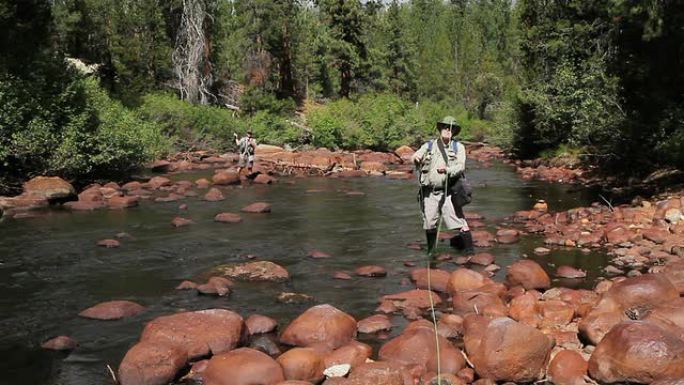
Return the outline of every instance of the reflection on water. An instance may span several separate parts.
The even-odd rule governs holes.
[[[215,307],[232,309],[245,316],[258,312],[275,318],[283,325],[312,304],[285,305],[274,300],[279,292],[288,291],[312,294],[318,303],[330,303],[360,319],[373,313],[379,296],[408,289],[400,284],[409,272],[403,261],[425,262],[421,253],[404,247],[409,242],[423,240],[414,182],[374,178],[349,179],[293,178],[276,185],[225,189],[226,201],[211,203],[188,198],[188,211],[178,211],[178,203],[145,203],[139,208],[117,211],[78,212],[56,211],[37,218],[0,222],[0,365],[0,384],[54,384],[85,385],[108,383],[107,363],[115,369],[128,348],[136,341],[145,322],[157,316],[178,311]],[[487,169],[472,168],[469,175],[475,186],[474,201],[467,209],[483,214],[490,228],[515,211],[530,208],[537,199],[546,199],[553,211],[589,204],[597,198],[585,191],[571,192],[567,186],[521,181],[508,166],[498,165]],[[218,264],[246,261],[249,253],[286,266],[292,277],[287,283],[238,283],[230,298],[215,298],[173,289],[181,280],[206,278],[208,269]],[[607,258],[599,254],[584,255],[574,250],[558,252],[549,257],[536,257],[531,253],[541,240],[531,236],[520,243],[486,250],[496,255],[498,264],[505,267],[525,253],[552,271],[563,263],[589,270],[589,280],[556,284],[589,287]],[[112,299],[129,299],[147,306],[145,313],[130,319],[108,322],[81,319],[76,315],[86,307]],[[241,207],[256,201],[272,202],[272,214],[243,214],[243,223],[231,225],[212,222],[215,214],[225,211],[237,212]],[[339,269],[349,271],[366,263],[386,266],[389,276],[379,279],[332,280],[331,274]],[[71,335],[81,346],[69,355],[40,350],[40,342],[55,335]],[[117,249],[96,248],[95,242],[122,232],[130,234]],[[171,228],[170,221],[176,214],[195,220],[196,224],[183,228]],[[333,255],[328,259],[316,260],[305,257],[314,248]],[[207,174],[188,174],[173,178],[194,180]],[[439,266],[452,271],[457,266],[445,262]],[[347,196],[347,191],[362,191],[363,196]],[[393,318],[396,326],[405,322],[399,317]],[[506,273],[503,268],[496,277],[501,280]]]

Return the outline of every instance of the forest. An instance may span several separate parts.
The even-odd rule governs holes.
[[[391,150],[403,144],[417,145],[434,134],[434,121],[447,114],[455,116],[463,127],[461,139],[492,142],[521,159],[570,155],[613,174],[641,177],[656,169],[684,167],[684,3],[672,0],[420,0],[398,1],[318,0],[0,0],[0,192],[14,192],[29,177],[48,174],[83,181],[123,177],[147,162],[175,152],[200,149],[231,150],[233,134],[252,129],[260,142],[296,147],[313,146],[349,150],[360,149]]]

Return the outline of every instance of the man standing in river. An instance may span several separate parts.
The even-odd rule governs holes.
[[[419,173],[421,210],[423,215],[423,227],[426,233],[428,253],[432,253],[436,244],[438,228],[441,216],[447,230],[459,229],[464,243],[466,255],[474,254],[472,236],[463,212],[463,208],[454,206],[451,197],[450,187],[462,176],[465,169],[466,154],[465,147],[453,138],[460,132],[461,128],[453,117],[447,116],[437,123],[439,138],[431,140],[422,145],[420,149],[414,153],[412,159]]]
[[[253,139],[251,130],[248,130],[246,136],[238,140],[238,136],[235,132],[234,135],[235,141],[238,146],[239,158],[237,174],[240,175],[241,170],[246,166],[250,175],[251,175],[254,161],[254,156],[256,148],[256,143],[255,139]]]

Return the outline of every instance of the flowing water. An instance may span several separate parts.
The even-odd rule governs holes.
[[[144,202],[140,207],[124,210],[77,212],[54,210],[36,218],[0,221],[0,384],[92,385],[110,383],[107,364],[115,370],[128,348],[134,344],[146,322],[156,317],[186,309],[229,308],[244,316],[259,313],[278,319],[281,327],[313,304],[280,304],[275,299],[283,291],[314,295],[316,303],[329,303],[360,319],[372,315],[380,296],[410,289],[401,283],[411,269],[402,264],[410,260],[424,266],[423,253],[406,247],[407,243],[423,240],[414,182],[372,177],[353,179],[307,178],[283,178],[279,184],[268,186],[258,185],[224,189],[226,201],[211,203],[193,197],[184,201],[190,209],[179,212],[179,202],[163,203]],[[490,231],[513,212],[530,208],[537,199],[546,199],[551,210],[562,210],[588,204],[598,199],[588,191],[540,182],[520,180],[510,167],[500,164],[484,169],[473,163],[469,176],[475,188],[473,203],[466,209],[483,215]],[[199,296],[193,291],[177,291],[173,288],[184,279],[202,280],[218,264],[249,261],[248,254],[283,265],[292,277],[285,283],[238,283],[230,297]],[[542,242],[539,237],[524,237],[520,243],[487,249],[503,268],[495,279],[504,279],[505,267],[526,253],[553,272],[554,265],[569,264],[589,271],[589,278],[580,282],[554,281],[557,286],[590,287],[607,260],[600,252],[585,255],[574,249],[558,251],[547,257],[533,257],[532,250]],[[128,299],[148,307],[137,317],[115,321],[88,320],[76,316],[80,311],[101,301]],[[238,212],[240,208],[258,200],[272,203],[271,214],[242,214],[242,224],[215,224],[213,216],[223,211]],[[355,278],[349,281],[333,280],[331,274],[339,270],[349,271],[366,264],[384,265],[389,275],[384,278]],[[70,335],[81,345],[69,354],[41,350],[40,343],[56,335]],[[130,234],[118,249],[104,249],[94,245],[99,239],[112,238],[121,231]],[[169,223],[176,214],[195,220],[196,224],[174,229]],[[314,248],[332,255],[331,259],[313,259],[305,256]],[[194,180],[207,174],[174,175],[174,179]],[[447,262],[438,266],[451,271],[457,266]],[[398,327],[406,322],[398,315],[392,320]],[[348,191],[360,191],[365,195],[347,196]],[[447,244],[439,246],[449,252]]]

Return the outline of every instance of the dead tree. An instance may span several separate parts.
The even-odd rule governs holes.
[[[174,51],[172,55],[173,68],[177,79],[177,85],[182,99],[194,104],[208,104],[215,99],[211,91],[211,87],[213,82],[212,67],[210,60],[210,54],[211,50],[209,38],[206,33],[208,24],[211,20],[211,12],[215,7],[216,0],[182,0],[183,8],[180,25],[176,39]]]

